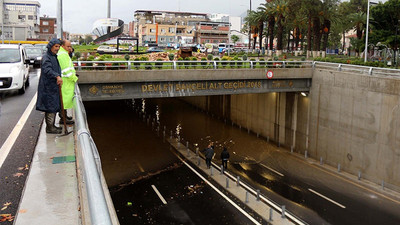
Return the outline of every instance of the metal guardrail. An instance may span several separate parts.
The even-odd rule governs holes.
[[[269,68],[312,68],[312,61],[74,61],[74,64],[77,70],[154,70],[160,69],[165,70],[196,69],[246,69]]]
[[[81,152],[83,160],[82,165],[88,199],[89,210],[90,212],[91,224],[98,225],[112,225],[111,217],[108,208],[101,182],[101,178],[102,172],[100,158],[95,144],[90,134],[87,123],[87,119],[80,92],[78,85],[75,86],[74,106],[74,110],[76,118],[75,123],[77,131],[77,138],[81,146]]]
[[[348,64],[333,63],[313,61],[313,68],[331,69],[339,71],[353,72],[358,73],[374,76],[387,76],[395,78],[400,78],[400,69],[392,69],[388,68],[372,67],[364,66]]]
[[[400,69],[396,69],[373,67],[355,65],[314,61],[74,61],[77,70],[154,70],[169,70],[192,69],[245,69],[280,68],[314,68],[331,69],[341,71],[354,72],[369,75],[373,75],[390,76],[396,78],[400,78]]]

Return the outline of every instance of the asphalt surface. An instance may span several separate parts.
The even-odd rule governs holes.
[[[16,215],[23,190],[28,173],[39,133],[44,116],[44,114],[38,111],[33,110],[23,128],[17,139],[0,169],[0,214],[10,214],[14,216]],[[2,146],[24,112],[27,106],[37,91],[38,76],[40,69],[31,69],[30,74],[30,86],[26,89],[26,93],[22,95],[18,95],[17,91],[13,92],[0,93],[0,102],[1,106],[0,111],[0,146]],[[12,224],[12,221],[6,221],[1,224]]]
[[[112,101],[110,102],[86,102],[85,106],[91,133],[96,143],[102,162],[102,168],[111,191],[111,195],[121,224],[248,224],[254,224],[184,165],[180,161],[171,149],[169,144],[155,134],[150,124],[132,112],[128,106],[122,101]],[[262,224],[267,224],[262,219],[232,196],[229,197],[241,205]],[[165,205],[154,189],[155,187],[165,200]],[[227,193],[221,186],[220,191]],[[107,127],[114,127],[114,129],[104,129]],[[199,171],[205,177],[209,176]]]
[[[125,170],[120,173],[113,173],[122,180],[139,175],[132,164],[149,164],[155,167],[169,158],[161,156],[153,149],[160,148],[154,144],[155,130],[142,125],[148,123],[160,123],[162,131],[165,125],[167,136],[172,131],[190,142],[192,147],[195,142],[202,150],[211,140],[216,143],[216,157],[215,162],[219,163],[219,155],[223,145],[227,146],[231,154],[229,166],[229,171],[241,176],[241,179],[260,189],[262,193],[280,205],[285,205],[287,209],[305,221],[310,224],[400,224],[400,203],[399,198],[388,195],[377,187],[370,187],[361,181],[349,179],[326,167],[311,163],[300,156],[295,154],[291,154],[289,150],[282,149],[262,138],[258,138],[244,130],[206,114],[176,99],[147,99],[143,101],[115,101],[111,104],[106,102],[98,103],[103,109],[103,116],[96,110],[96,119],[89,122],[92,131],[92,125],[96,124],[97,131],[92,133],[99,148],[108,157],[102,157],[102,161],[111,167],[102,168],[113,171],[126,165]],[[113,142],[114,148],[110,143],[103,149],[101,144],[105,138],[109,140],[119,140]],[[124,132],[114,137],[115,129],[109,130],[104,129],[113,126]],[[119,161],[118,165],[110,159],[121,158],[125,160]],[[121,135],[126,135],[131,142],[125,140]],[[102,132],[100,136],[96,139],[96,132]],[[139,144],[147,139],[147,144]]]
[[[172,169],[161,172],[149,178],[140,180],[132,184],[112,193],[114,203],[121,224],[201,224],[230,225],[239,224],[237,225],[255,224],[244,216],[226,200],[219,195],[208,185],[185,166],[181,164],[176,164]],[[262,225],[267,223],[255,215],[255,216]],[[158,191],[165,201],[163,202],[154,189]],[[254,211],[249,213],[254,215]],[[239,202],[236,198],[235,202]]]

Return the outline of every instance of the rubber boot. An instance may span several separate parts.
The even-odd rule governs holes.
[[[54,125],[55,121],[55,118],[56,114],[54,113],[45,113],[46,130],[46,133],[55,134],[61,134],[62,130],[63,129],[56,129],[58,128]]]
[[[67,116],[67,110],[64,110],[64,114],[66,115],[66,123],[67,125],[71,125],[74,124],[74,121],[72,117]],[[63,124],[63,119],[62,114],[63,113],[59,112],[60,124]]]

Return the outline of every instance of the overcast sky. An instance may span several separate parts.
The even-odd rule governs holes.
[[[134,11],[139,10],[155,10],[176,11],[180,11],[202,13],[222,13],[229,14],[233,16],[238,16],[244,13],[249,8],[250,0],[139,0],[111,0],[111,17],[121,19],[126,23],[133,20]],[[64,30],[73,33],[91,33],[93,23],[97,20],[107,17],[107,0],[64,0],[63,2]],[[57,17],[57,4],[58,0],[37,0],[41,3],[40,16],[47,15],[51,17]],[[253,10],[257,8],[262,3],[266,0],[251,0]]]

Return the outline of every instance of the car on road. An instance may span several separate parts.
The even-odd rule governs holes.
[[[26,47],[26,52],[28,60],[29,58],[30,64],[31,66],[32,64],[34,68],[39,68],[41,65],[41,61],[43,53],[43,52],[42,48],[38,47]]]
[[[149,50],[145,51],[148,53],[163,52],[165,51],[156,47],[151,47],[147,49]]]
[[[117,52],[117,48],[110,46],[104,45],[102,45],[97,48],[97,53],[115,53]]]
[[[18,44],[0,44],[0,92],[12,90],[18,90],[19,94],[24,94],[27,86],[29,86],[29,60],[26,54],[25,49],[22,45]]]
[[[42,50],[44,54],[47,50],[47,44],[35,44],[34,47],[38,47],[42,49]]]

